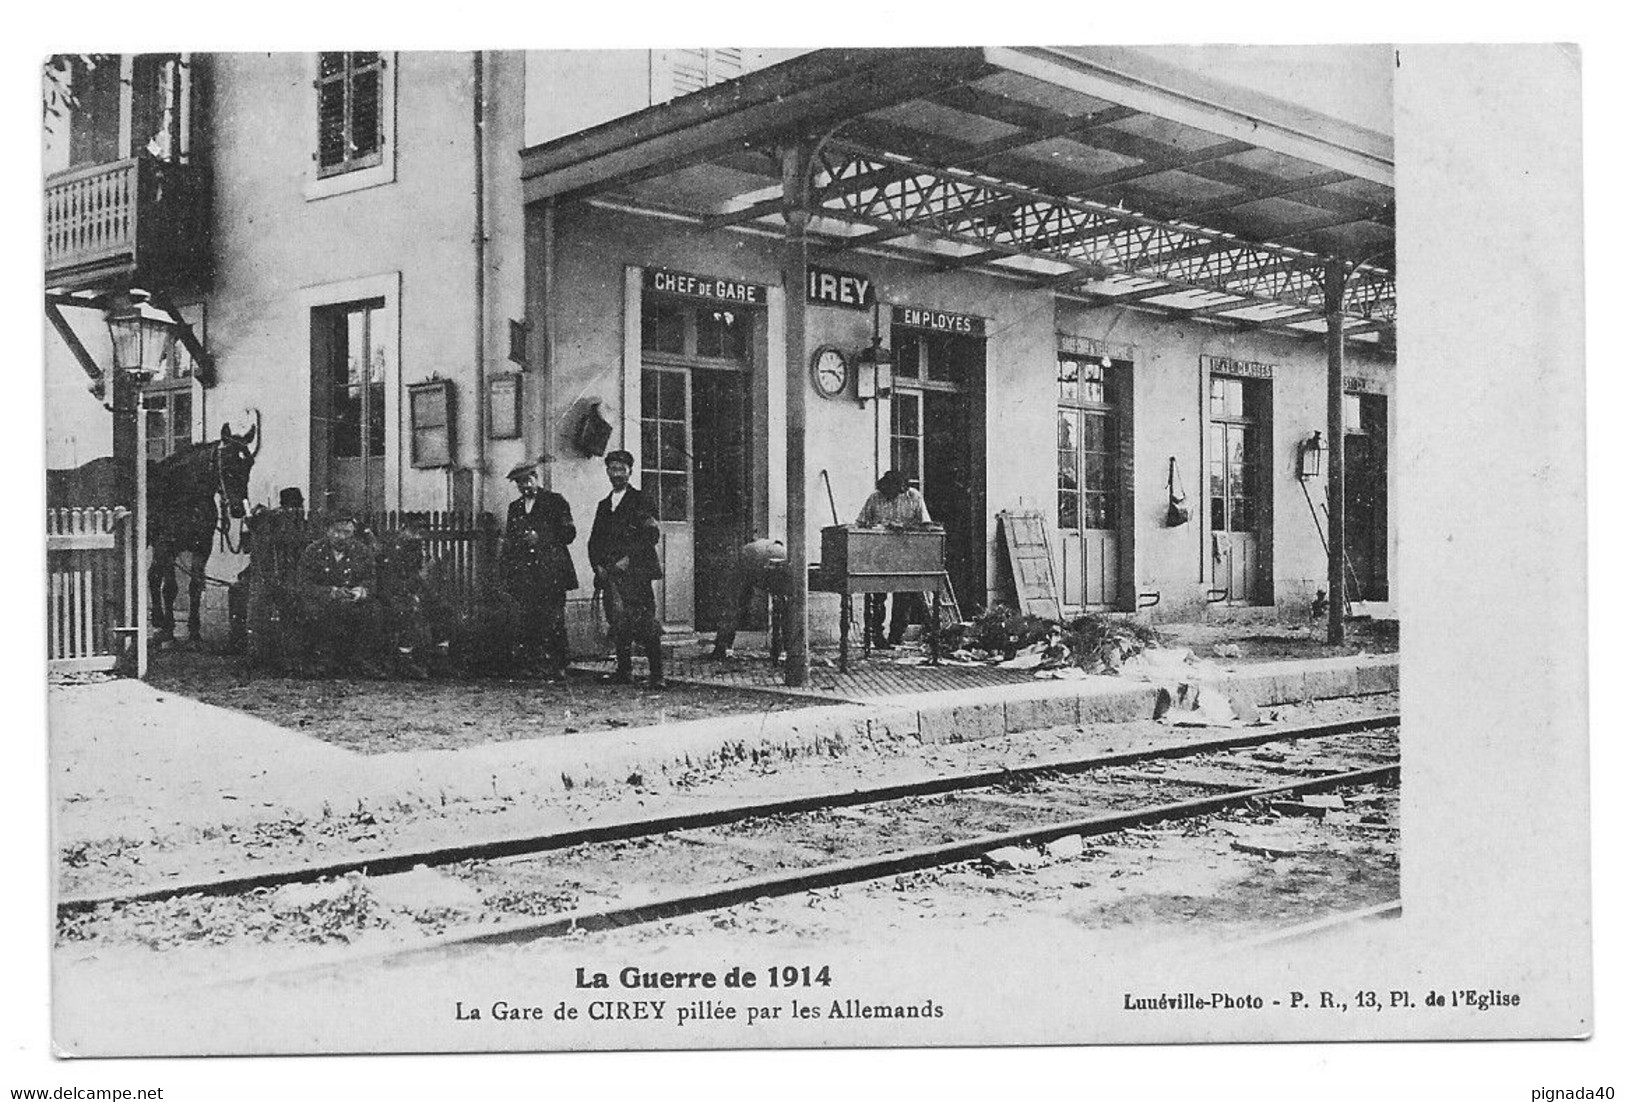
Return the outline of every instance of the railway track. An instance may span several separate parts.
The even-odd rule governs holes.
[[[1332,723],[1237,733],[1151,749],[1049,761],[1023,768],[972,772],[787,799],[746,801],[683,814],[624,819],[560,832],[508,836],[176,883],[58,899],[59,929],[72,925],[77,937],[94,937],[98,919],[125,910],[207,900],[227,907],[274,909],[279,893],[293,885],[345,880],[357,891],[397,874],[436,869],[462,883],[482,909],[468,924],[393,952],[433,950],[460,944],[510,943],[673,918],[766,898],[816,891],[972,860],[997,851],[1018,851],[1269,803],[1305,807],[1296,797],[1398,781],[1397,714]]]

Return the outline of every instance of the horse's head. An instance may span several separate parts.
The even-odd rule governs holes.
[[[233,434],[229,423],[222,426],[220,438],[215,447],[215,465],[219,490],[231,518],[241,519],[245,514],[249,478],[257,451],[258,423],[241,436]]]

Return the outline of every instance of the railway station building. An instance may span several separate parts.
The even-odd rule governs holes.
[[[531,458],[584,524],[604,490],[605,447],[632,450],[662,523],[660,615],[674,635],[719,629],[736,549],[758,535],[785,540],[794,566],[818,561],[822,526],[852,520],[882,472],[895,468],[917,485],[946,534],[947,572],[965,614],[1010,592],[999,514],[1040,516],[1063,609],[1153,617],[1304,616],[1329,602],[1395,600],[1392,452],[1397,415],[1392,136],[1388,122],[1300,101],[1290,86],[1174,51],[1092,48],[820,50],[779,58],[732,52],[229,55],[118,62],[140,78],[87,121],[76,112],[59,173],[47,178],[48,445],[52,467],[82,462],[104,447],[105,413],[84,382],[106,359],[104,313],[128,290],[176,322],[172,375],[154,381],[147,407],[154,453],[253,415],[265,433],[250,496],[265,503],[296,486],[316,508],[499,511],[510,493],[502,473]],[[98,246],[79,199],[88,188],[143,204],[155,166],[198,189],[175,226],[194,250]],[[792,593],[813,642],[834,638],[835,597]],[[1381,65],[1359,91],[1386,105]],[[571,597],[578,629],[591,621],[586,590]],[[1346,571],[1327,570],[1341,543]]]

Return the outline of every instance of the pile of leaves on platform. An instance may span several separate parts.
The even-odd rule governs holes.
[[[1003,668],[1073,676],[1085,674],[1115,674],[1130,659],[1157,645],[1153,632],[1133,622],[1086,615],[1067,621],[1058,621],[1025,613],[997,604],[975,618],[945,630],[943,643],[951,658],[963,662],[991,663]]]

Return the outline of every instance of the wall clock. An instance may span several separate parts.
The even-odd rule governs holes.
[[[850,380],[850,371],[847,355],[833,345],[825,345],[818,348],[813,354],[810,367],[812,380],[817,391],[825,398],[837,398],[846,391]]]

